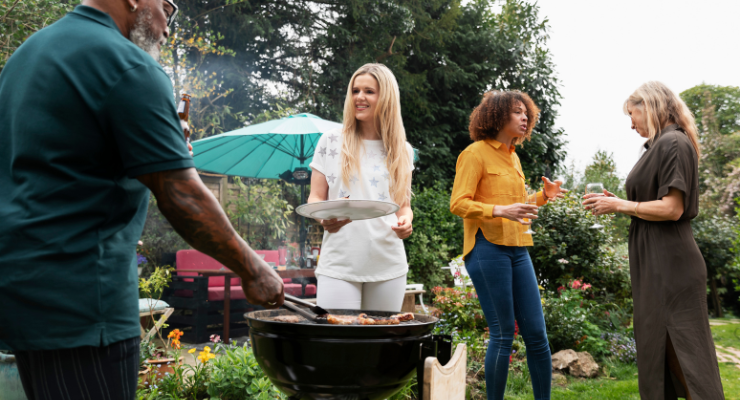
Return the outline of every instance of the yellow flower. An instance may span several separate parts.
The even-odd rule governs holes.
[[[206,346],[205,345],[204,350],[205,351],[200,352],[198,357],[197,358],[199,362],[205,363],[211,359],[215,358],[215,354],[212,354],[211,351],[210,347]]]
[[[195,353],[196,349],[197,348],[193,348],[189,350],[188,353],[191,354]]]

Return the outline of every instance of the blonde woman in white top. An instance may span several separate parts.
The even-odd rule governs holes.
[[[366,64],[356,71],[350,81],[345,101],[343,125],[341,130],[324,134],[318,143],[312,163],[311,191],[308,203],[349,197],[353,200],[373,200],[390,201],[399,205],[400,209],[394,214],[375,219],[356,221],[319,220],[325,231],[319,263],[316,272],[318,283],[317,303],[323,308],[400,311],[405,289],[408,266],[402,240],[410,236],[412,232],[413,213],[410,206],[413,150],[407,142],[401,115],[399,87],[392,72],[382,64]]]

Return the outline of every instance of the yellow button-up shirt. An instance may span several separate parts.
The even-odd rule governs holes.
[[[503,218],[493,218],[493,210],[496,205],[510,205],[516,203],[524,203],[526,198],[525,179],[520,162],[513,146],[508,149],[498,140],[486,139],[471,144],[459,155],[456,167],[456,175],[450,203],[450,211],[464,219],[464,257],[474,248],[476,232],[480,229],[487,240],[495,244],[507,246],[533,246],[532,235],[522,233],[528,228],[518,222]],[[536,204],[540,206],[548,203],[541,191],[536,194]]]

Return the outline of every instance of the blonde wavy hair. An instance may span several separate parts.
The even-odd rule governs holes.
[[[396,204],[402,206],[410,202],[411,194],[411,175],[410,166],[412,161],[406,146],[407,141],[401,113],[399,86],[394,75],[385,65],[370,63],[362,66],[354,73],[349,83],[344,107],[343,124],[343,141],[341,151],[341,166],[343,183],[348,186],[351,177],[354,171],[360,171],[360,160],[363,144],[361,135],[357,130],[357,123],[352,90],[356,77],[367,74],[375,78],[379,87],[379,96],[374,116],[385,151],[387,153],[386,166],[390,176],[389,189],[391,197]]]
[[[628,107],[639,107],[644,111],[648,130],[648,143],[652,143],[665,125],[671,121],[679,125],[688,136],[697,154],[700,155],[700,149],[697,129],[694,117],[682,99],[661,82],[652,81],[642,84],[624,103],[623,108],[624,113],[629,115]]]

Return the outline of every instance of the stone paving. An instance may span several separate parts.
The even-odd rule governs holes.
[[[735,364],[736,367],[740,369],[740,350],[735,349],[731,347],[723,347],[715,344],[717,358],[719,362],[727,362]],[[710,326],[720,326],[734,324],[740,324],[740,319],[732,319],[728,320],[721,320],[723,321],[709,320]]]

